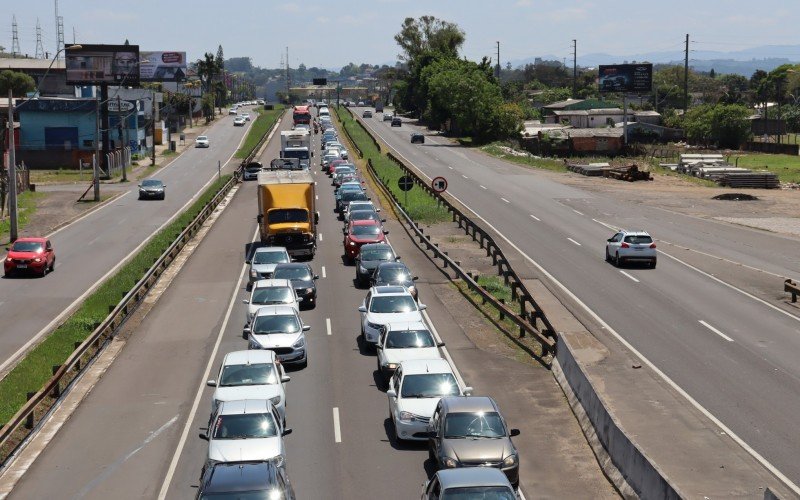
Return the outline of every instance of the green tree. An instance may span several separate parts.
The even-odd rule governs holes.
[[[750,137],[749,109],[745,106],[736,104],[727,104],[715,105],[705,104],[689,109],[680,122],[687,137],[690,141],[707,145],[712,144],[727,148],[737,148]]]
[[[13,96],[18,97],[24,97],[27,92],[32,92],[35,88],[35,82],[32,77],[24,73],[9,70],[0,71],[0,96],[7,97],[9,90],[11,90]]]
[[[441,54],[447,57],[458,57],[458,52],[465,40],[465,34],[456,24],[441,20],[433,16],[423,16],[418,19],[409,17],[404,20],[401,30],[394,38],[403,52],[399,55],[401,60],[411,63],[424,53],[429,51],[435,53]]]

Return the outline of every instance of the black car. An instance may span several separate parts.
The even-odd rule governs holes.
[[[219,498],[277,498],[283,500],[295,500],[294,492],[285,469],[270,461],[258,461],[254,462],[218,462],[206,468],[201,478],[200,486],[195,499],[209,500]]]
[[[139,199],[156,199],[165,200],[165,190],[166,186],[162,181],[155,179],[145,179],[139,186]]]
[[[402,121],[400,117],[393,117],[391,121],[391,126],[394,127],[398,127],[402,126]]]
[[[417,143],[423,143],[425,142],[425,138],[423,134],[421,133],[416,132],[411,134],[410,141],[412,144]]]
[[[311,266],[306,263],[284,263],[276,265],[272,278],[277,279],[289,279],[298,297],[302,298],[301,308],[314,308],[316,305],[317,291],[315,282],[319,277],[313,273]]]
[[[342,215],[351,201],[369,201],[369,197],[362,191],[357,191],[348,191],[342,192],[340,196],[337,199],[337,209]]]
[[[391,245],[384,243],[372,243],[361,246],[355,263],[356,271],[356,280],[358,285],[362,286],[368,283],[379,264],[386,262],[395,262],[400,258],[395,253]]]
[[[372,276],[372,281],[371,286],[380,286],[389,285],[406,287],[415,299],[418,300],[418,291],[415,282],[418,278],[417,276],[412,276],[410,271],[406,265],[400,262],[380,262],[376,268]]]

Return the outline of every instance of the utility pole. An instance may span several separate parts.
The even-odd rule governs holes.
[[[8,140],[9,144],[8,163],[8,180],[9,204],[10,226],[9,234],[11,242],[15,242],[18,236],[17,199],[17,188],[15,158],[14,128],[13,109],[14,111],[12,90],[9,88],[8,95]]]
[[[496,43],[496,47],[497,59],[495,75],[499,82],[500,78],[501,67],[500,62],[500,43],[498,40]]]
[[[126,167],[126,156],[125,151],[127,139],[127,124],[122,124],[125,117],[122,111],[121,103],[121,99],[119,95],[117,96],[118,131],[119,138],[121,145],[122,167],[122,182],[127,182]],[[123,140],[123,134],[124,133],[125,137]]]
[[[156,122],[159,118],[158,113],[159,109],[158,107],[158,103],[156,102],[155,91],[151,89],[151,117],[152,121],[151,128],[152,139],[151,162],[151,166],[154,166],[156,162],[155,140]]]
[[[290,104],[291,103],[290,98],[290,75],[289,52],[288,45],[286,48],[286,82],[287,96],[287,100]]]
[[[577,99],[577,40],[573,38],[573,88],[572,95],[573,99]]]
[[[686,34],[685,43],[685,54],[684,71],[685,69],[684,78],[684,115],[688,111],[689,101],[688,83],[689,61],[689,34]]]
[[[93,172],[94,202],[100,202],[100,175],[101,153],[101,148],[100,144],[101,140],[100,127],[100,101],[95,88],[95,98],[96,124],[95,147],[95,152],[93,164]]]

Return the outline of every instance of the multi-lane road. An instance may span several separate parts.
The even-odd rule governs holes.
[[[83,300],[94,287],[115,269],[153,234],[182,210],[217,174],[218,161],[224,165],[230,160],[250,127],[233,127],[231,116],[226,116],[206,130],[211,143],[208,149],[190,148],[154,176],[164,181],[168,188],[165,201],[138,201],[138,187],[134,182],[119,196],[102,207],[50,235],[56,251],[57,260],[55,272],[43,279],[0,279],[0,319],[3,325],[3,334],[0,338],[0,374],[10,368],[29,347],[37,342]]]
[[[614,336],[627,342],[702,406],[795,483],[800,483],[800,463],[796,459],[800,444],[795,418],[800,413],[800,368],[796,361],[800,348],[800,313],[777,300],[782,276],[796,277],[800,272],[800,259],[795,238],[688,216],[568,186],[553,179],[552,175],[521,167],[457,145],[430,133],[424,145],[409,143],[409,132],[421,130],[406,119],[402,127],[391,127],[378,116],[361,120],[372,132],[429,177],[444,176],[449,180],[448,192],[501,234],[507,245],[520,251],[529,270],[516,269],[530,275],[550,275],[560,295],[577,316],[593,322],[599,337]],[[603,261],[604,241],[614,234],[612,228],[647,229],[659,243],[658,269],[619,269]]]
[[[242,336],[246,274],[244,260],[249,244],[255,240],[256,183],[243,182],[209,232],[133,334],[117,359],[19,482],[11,498],[191,498],[196,492],[208,444],[198,436],[207,426],[212,389],[206,386],[225,353],[248,347]],[[309,354],[308,368],[288,372],[292,379],[287,384],[287,424],[294,432],[286,438],[288,471],[299,498],[405,499],[418,497],[421,485],[431,472],[425,445],[398,445],[391,437],[386,396],[379,388],[374,354],[363,351],[359,344],[359,305],[366,292],[354,286],[354,267],[342,264],[341,223],[336,218],[329,179],[315,167],[321,230],[318,252],[311,263],[318,276],[318,306],[300,312],[304,322],[313,328],[306,335]],[[432,322],[464,379],[477,393],[494,395],[511,426],[523,429],[516,441],[521,454],[521,488],[531,496],[611,498],[615,496],[557,388],[546,371],[475,347],[434,290],[445,280],[396,223],[389,221],[390,241],[419,279],[420,294]],[[269,143],[261,159],[266,161],[278,155],[277,138]],[[290,128],[285,119],[280,128]]]

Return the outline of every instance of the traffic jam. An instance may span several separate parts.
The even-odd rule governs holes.
[[[287,400],[291,398],[291,373],[309,366],[306,333],[312,328],[304,322],[304,311],[315,308],[318,301],[314,261],[319,241],[316,181],[310,170],[312,157],[318,156],[320,170],[329,176],[334,190],[335,210],[342,225],[342,265],[353,269],[355,286],[366,293],[361,304],[353,304],[360,316],[360,332],[356,332],[360,352],[374,355],[392,424],[389,439],[398,444],[428,448],[429,459],[436,471],[422,486],[421,497],[427,499],[519,499],[519,455],[511,439],[520,431],[509,428],[496,402],[491,397],[474,395],[461,377],[428,315],[417,285],[418,278],[392,247],[383,213],[368,194],[366,184],[333,125],[329,109],[321,102],[312,118],[313,105],[294,107],[292,130],[281,132],[281,157],[256,170],[245,171],[245,180],[255,180],[258,185],[258,220],[260,241],[248,254],[247,298],[242,305],[242,349],[225,354],[214,378],[206,382],[214,391],[209,406],[208,428],[202,438],[209,442],[197,498],[216,498],[248,491],[268,494],[251,498],[296,498],[289,478],[284,437],[303,430],[288,427]],[[319,136],[319,155],[314,155],[311,137]]]

